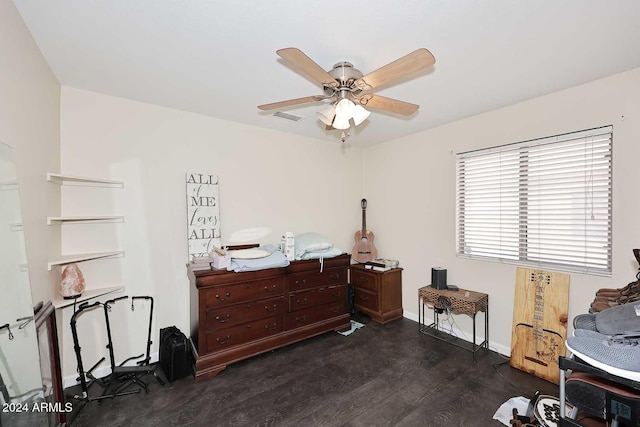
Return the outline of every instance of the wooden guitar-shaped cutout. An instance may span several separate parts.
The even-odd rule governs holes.
[[[362,229],[356,232],[354,236],[355,240],[355,244],[352,251],[352,257],[356,262],[362,263],[373,260],[377,258],[377,250],[373,244],[374,234],[366,228],[366,211],[367,203],[366,199],[361,199],[362,217]]]
[[[529,280],[525,287],[528,298],[524,301],[520,320],[516,319],[517,304],[514,313],[514,329],[512,335],[512,346],[511,363],[514,367],[525,370],[547,380],[558,383],[559,379],[558,357],[565,354],[566,324],[566,309],[553,305],[567,298],[560,297],[562,285],[554,287],[552,276],[558,281],[562,282],[561,278],[554,276],[569,276],[536,270],[527,270],[527,276],[519,275],[519,281]],[[568,279],[563,285],[568,292]]]

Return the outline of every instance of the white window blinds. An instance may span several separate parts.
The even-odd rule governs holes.
[[[464,257],[494,260],[561,270],[606,275],[611,275],[612,171],[612,126],[594,129],[470,152],[457,154],[456,238],[457,255]]]

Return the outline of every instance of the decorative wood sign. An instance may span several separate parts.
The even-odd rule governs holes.
[[[559,370],[558,359],[560,355],[566,355],[565,343],[567,334],[569,282],[569,274],[556,273],[533,269],[517,268],[510,364],[515,368],[528,372],[551,382],[559,384]]]
[[[219,208],[218,177],[214,175],[198,173],[187,173],[186,178],[187,214],[188,248],[189,260],[194,256],[201,256],[206,255],[212,252],[214,246],[220,247],[220,238],[221,234]]]

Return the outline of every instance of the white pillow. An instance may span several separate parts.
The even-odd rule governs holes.
[[[311,252],[316,252],[329,250],[333,247],[332,243],[325,237],[318,233],[306,232],[295,236],[294,240],[295,250],[295,259],[302,259],[307,254]]]

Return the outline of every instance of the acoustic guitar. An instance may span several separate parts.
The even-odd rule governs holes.
[[[362,217],[362,229],[356,232],[354,236],[355,242],[352,252],[352,258],[359,263],[371,261],[377,258],[377,251],[373,243],[374,237],[374,233],[366,229],[366,211],[367,203],[366,199],[361,199]]]

